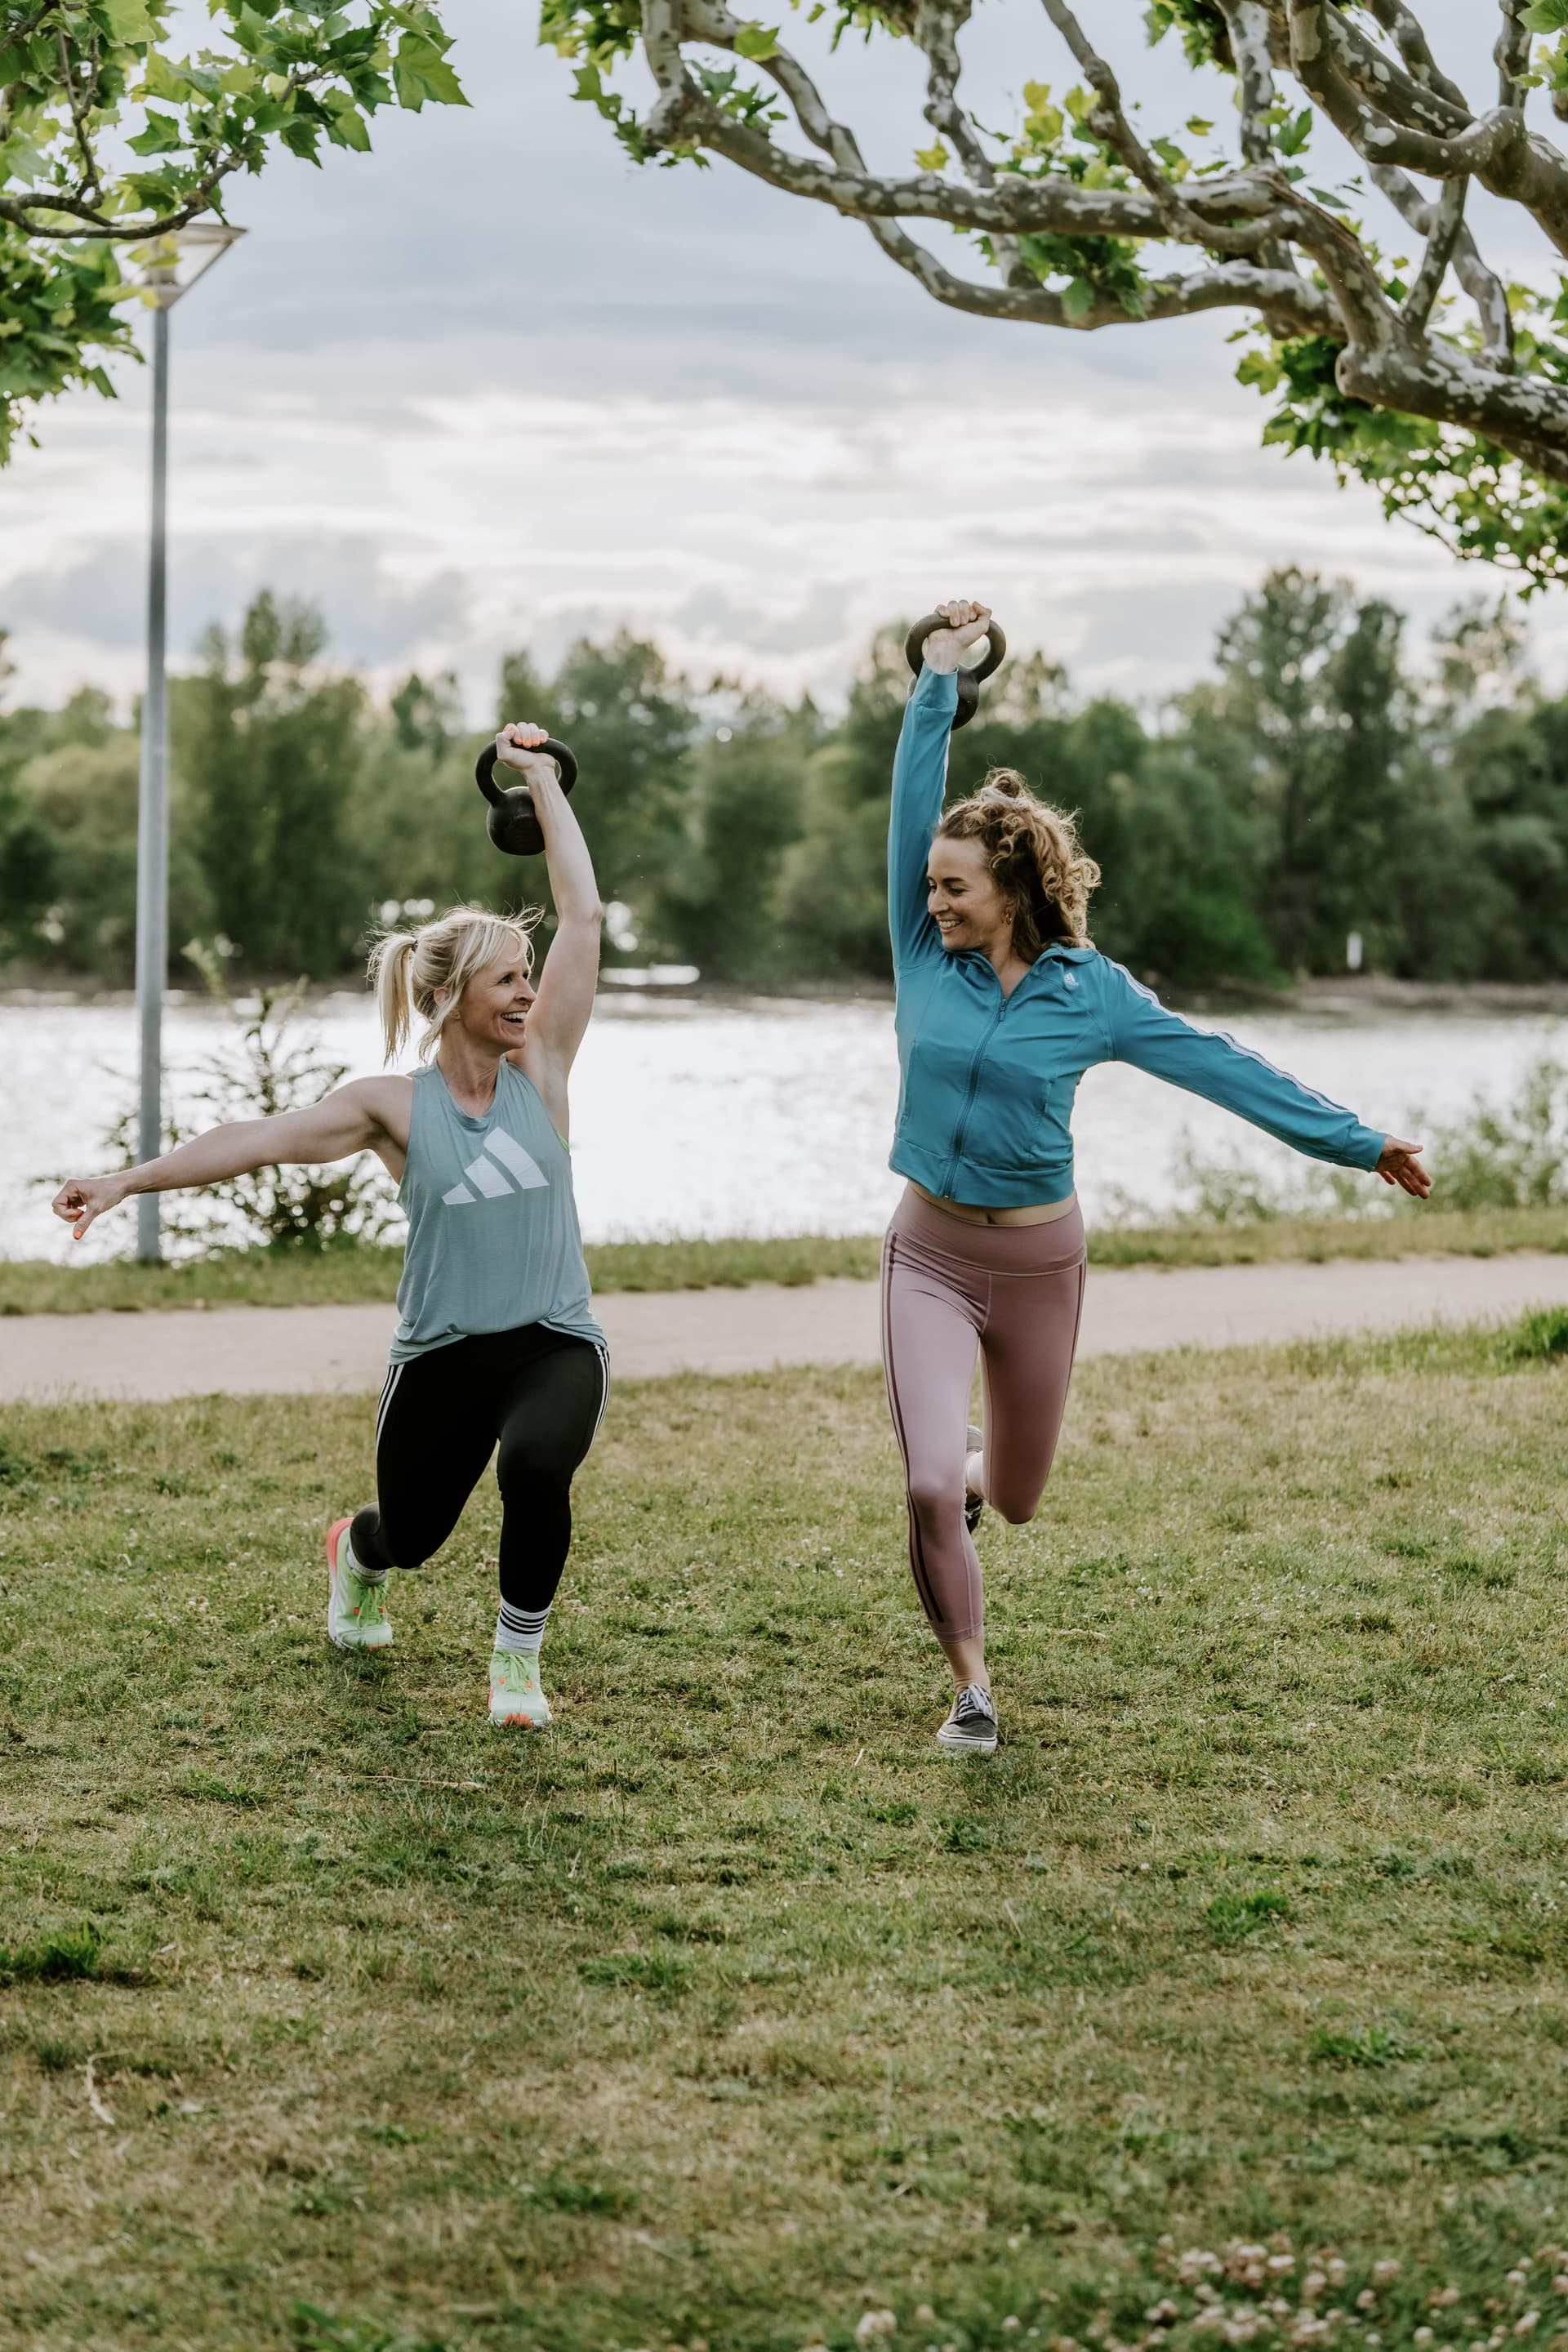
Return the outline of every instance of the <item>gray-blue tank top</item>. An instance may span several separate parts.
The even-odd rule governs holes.
[[[459,1110],[437,1066],[415,1074],[409,1145],[398,1196],[409,1221],[405,1265],[396,1298],[401,1318],[390,1350],[393,1362],[408,1360],[466,1337],[539,1324],[604,1345],[595,1317],[574,1198],[569,1155],[531,1082],[512,1063],[500,1062],[491,1110],[479,1118]]]

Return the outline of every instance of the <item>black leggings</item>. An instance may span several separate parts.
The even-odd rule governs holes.
[[[552,1600],[571,1545],[571,1479],[594,1442],[607,1401],[609,1379],[606,1351],[591,1341],[534,1325],[503,1332],[467,1337],[392,1367],[381,1401],[376,1436],[377,1502],[356,1514],[350,1537],[355,1557],[367,1569],[410,1568],[427,1560],[448,1538],[499,1442],[497,1475],[503,1501],[499,1582],[503,1601],[526,1612],[543,1611]]]

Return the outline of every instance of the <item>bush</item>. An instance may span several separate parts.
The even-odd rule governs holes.
[[[362,1156],[345,1167],[268,1167],[216,1183],[194,1195],[165,1195],[165,1231],[175,1243],[208,1250],[237,1240],[236,1226],[248,1245],[314,1251],[377,1243],[395,1218],[395,1203],[390,1179],[377,1162]],[[199,1080],[190,1099],[211,1115],[189,1126],[172,1119],[166,1126],[170,1149],[216,1125],[272,1117],[317,1103],[347,1076],[346,1066],[322,1058],[318,1035],[300,1023],[303,982],[286,990],[262,989],[253,1011],[246,1011],[230,997],[220,961],[209,947],[193,941],[185,950],[231,1024],[228,1050],[195,1066],[189,1075]],[[129,1108],[105,1139],[120,1167],[135,1164],[135,1111]]]

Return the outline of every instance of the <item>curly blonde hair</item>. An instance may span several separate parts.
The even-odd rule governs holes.
[[[936,838],[979,840],[999,889],[1015,904],[1014,940],[1018,955],[1032,963],[1049,944],[1088,945],[1088,900],[1101,879],[1099,865],[1081,848],[1074,817],[1036,799],[1020,772],[1005,768],[991,771],[977,792],[945,813],[936,830]]]

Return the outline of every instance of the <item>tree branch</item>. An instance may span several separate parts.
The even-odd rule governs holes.
[[[941,0],[921,0],[915,14],[913,38],[928,60],[928,86],[924,114],[932,129],[950,141],[973,184],[985,188],[995,185],[997,174],[984,144],[956,97],[961,70],[956,44],[956,26],[968,16],[968,0],[951,9],[941,5]],[[993,239],[998,268],[1006,284],[1030,282],[1016,238],[1005,236]]]
[[[1462,227],[1468,181],[1460,179],[1444,184],[1436,205],[1431,208],[1431,223],[1425,257],[1400,314],[1405,331],[1424,336],[1451,262]]]
[[[1520,203],[1531,213],[1560,250],[1568,254],[1568,162],[1546,142],[1529,132],[1521,112],[1504,107],[1473,121],[1469,128],[1447,138],[1397,123],[1368,103],[1341,68],[1338,53],[1348,41],[1343,16],[1321,0],[1289,0],[1291,68],[1308,93],[1369,165],[1398,166],[1442,180],[1474,174],[1492,193]]]
[[[1462,89],[1438,68],[1422,27],[1404,0],[1366,0],[1372,16],[1394,41],[1400,56],[1415,82],[1447,100],[1463,116],[1471,113]]]
[[[1194,243],[1221,254],[1240,256],[1256,253],[1260,244],[1278,237],[1285,225],[1287,212],[1249,224],[1245,229],[1220,226],[1200,220],[1134,132],[1123,110],[1119,85],[1112,70],[1089,44],[1067,0],[1043,0],[1043,5],[1095,93],[1098,104],[1089,124],[1116,152],[1152,197],[1167,236],[1179,242]]]
[[[62,84],[66,91],[77,145],[82,161],[83,173],[81,191],[84,196],[97,194],[100,184],[100,174],[86,131],[84,114],[72,72],[63,28],[56,26],[57,50],[60,66]]]
[[[1499,105],[1522,113],[1526,95],[1522,79],[1529,69],[1531,44],[1529,29],[1521,21],[1524,10],[1512,0],[1499,0],[1502,21],[1493,55],[1499,70]]]
[[[1511,373],[1514,362],[1514,328],[1504,284],[1487,266],[1468,228],[1462,226],[1456,243],[1453,263],[1461,286],[1476,308],[1481,324],[1484,352],[1490,364],[1503,373]],[[1435,208],[1405,173],[1374,164],[1369,175],[1416,235],[1429,239],[1435,228]]]
[[[1263,0],[1218,0],[1236,64],[1242,155],[1246,163],[1258,168],[1271,168],[1274,163],[1272,113],[1276,100],[1268,11]],[[1293,267],[1288,246],[1279,240],[1259,248],[1259,258],[1269,268],[1288,269]]]

